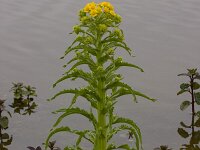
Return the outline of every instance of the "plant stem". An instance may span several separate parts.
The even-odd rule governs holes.
[[[106,119],[106,115],[103,111],[103,110],[105,106],[105,95],[104,86],[105,86],[104,82],[100,81],[99,80],[98,92],[99,90],[99,95],[101,99],[98,105],[98,123],[97,140],[97,150],[106,150],[107,142],[107,134]]]
[[[100,99],[100,101],[98,103],[98,108],[97,112],[98,116],[98,128],[96,132],[97,132],[96,137],[95,150],[106,150],[107,146],[107,134],[106,119],[106,115],[103,111],[103,110],[105,107],[106,101],[105,96],[106,98],[106,93],[104,89],[105,89],[105,82],[103,78],[101,77],[98,82],[98,86],[97,88]],[[97,31],[96,44],[96,48],[100,50],[99,55],[97,55],[97,64],[103,68],[103,64],[98,60],[100,59],[102,54],[101,51],[101,36]]]
[[[2,127],[0,125],[0,137],[1,141],[0,139],[2,145],[3,142],[2,135]],[[2,116],[2,110],[0,108],[0,119]]]
[[[193,85],[194,81],[193,74],[192,77],[189,79],[191,79],[190,84],[191,82],[191,89],[192,103],[192,136],[194,132],[194,121],[195,109],[194,102],[195,104],[194,95],[194,89]]]

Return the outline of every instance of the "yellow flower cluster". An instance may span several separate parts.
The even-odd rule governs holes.
[[[114,16],[116,16],[116,14],[114,10],[114,7],[110,4],[112,3],[106,2],[102,2],[98,4],[94,2],[90,2],[92,3],[89,3],[85,6],[83,10],[85,13],[89,13],[92,17],[94,17],[98,15],[103,12],[106,13],[108,13]]]

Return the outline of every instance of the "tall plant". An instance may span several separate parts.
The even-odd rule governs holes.
[[[129,85],[121,81],[123,80],[122,75],[116,72],[122,67],[128,67],[135,68],[143,72],[141,68],[136,65],[126,62],[120,57],[116,57],[115,52],[117,49],[124,50],[131,55],[131,50],[124,41],[124,37],[123,30],[119,28],[121,21],[121,17],[115,13],[113,6],[108,2],[104,2],[97,4],[93,2],[87,4],[80,12],[80,24],[73,27],[73,33],[77,35],[74,41],[67,49],[62,59],[71,52],[75,53],[74,57],[66,63],[68,64],[63,67],[71,66],[57,82],[53,86],[54,88],[57,84],[65,82],[68,79],[75,80],[82,79],[89,84],[85,87],[72,89],[65,89],[56,94],[51,100],[53,100],[61,95],[68,94],[73,94],[74,96],[69,107],[60,109],[54,112],[61,114],[54,125],[52,130],[49,135],[46,142],[46,147],[47,149],[47,144],[53,135],[59,132],[69,132],[78,135],[77,143],[71,147],[66,145],[65,150],[81,150],[81,140],[84,139],[92,144],[94,150],[101,150],[124,149],[138,150],[142,149],[142,139],[139,127],[131,119],[118,116],[114,113],[116,103],[118,102],[119,98],[125,95],[132,95],[135,102],[137,95],[152,101],[155,100],[135,90]],[[57,127],[68,115],[78,114],[87,118],[93,125],[93,130],[87,130],[81,131],[73,129],[67,126]],[[117,146],[110,142],[113,136],[122,130],[126,130],[132,133],[135,139],[135,143],[133,147],[131,147],[127,144]],[[92,106],[90,112],[79,107],[74,107],[78,97],[82,97]],[[81,66],[88,66],[87,70]]]
[[[180,136],[184,138],[189,138],[190,136],[189,144],[184,144],[182,149],[180,150],[200,150],[200,148],[198,145],[200,142],[200,129],[199,131],[200,123],[200,111],[196,111],[195,108],[196,105],[200,105],[200,92],[198,92],[200,88],[200,83],[199,85],[198,80],[200,80],[200,75],[197,71],[197,69],[188,69],[188,72],[186,73],[179,74],[179,76],[185,76],[189,78],[189,82],[185,83],[183,83],[180,85],[180,89],[182,89],[176,94],[179,95],[185,93],[189,93],[189,94],[191,98],[190,100],[183,101],[179,108],[182,110],[184,110],[190,106],[192,114],[191,120],[191,124],[190,125],[186,125],[183,121],[179,124],[183,127],[177,129]],[[189,130],[191,131],[186,131]]]

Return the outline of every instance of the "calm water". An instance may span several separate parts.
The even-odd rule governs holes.
[[[123,97],[117,106],[117,113],[134,119],[140,126],[143,134],[144,150],[150,150],[159,145],[164,144],[177,149],[183,142],[176,132],[180,121],[184,120],[189,121],[189,115],[185,112],[179,111],[179,105],[181,101],[187,99],[187,95],[177,97],[176,93],[179,89],[179,83],[185,79],[177,78],[177,74],[183,72],[190,67],[200,67],[200,0],[112,0],[113,5],[116,7],[117,11],[123,18],[123,22],[122,27],[125,31],[126,39],[130,47],[134,49],[136,58],[132,58],[123,53],[118,52],[129,61],[144,67],[145,73],[141,73],[136,71],[121,69],[121,73],[126,72],[125,77],[125,82],[128,82],[137,89],[149,95],[158,99],[154,104],[143,99],[137,104],[133,104],[130,97]],[[6,98],[10,102],[12,95],[8,92],[12,81],[16,82],[20,81],[37,87],[38,93],[38,112],[30,117],[21,117],[14,115],[10,123],[10,127],[9,132],[13,134],[14,140],[9,150],[25,150],[27,145],[35,146],[41,145],[56,118],[50,115],[52,111],[66,104],[72,96],[63,97],[51,103],[45,101],[59,89],[52,90],[50,85],[64,72],[61,66],[65,63],[58,58],[62,55],[68,43],[70,43],[72,37],[68,34],[71,30],[72,26],[78,23],[77,11],[86,4],[88,0],[17,0],[0,0],[0,68],[1,72],[0,79],[0,96]],[[81,128],[87,128],[89,123],[85,120],[74,116],[66,120],[64,124],[73,125],[74,128],[80,128],[80,120],[81,122]],[[73,143],[74,137],[70,135],[62,135],[55,136],[59,144],[67,143]],[[81,86],[80,83],[68,83],[62,87]],[[121,137],[116,137],[116,141],[126,141],[126,139]],[[82,100],[80,103],[83,107],[88,107]]]

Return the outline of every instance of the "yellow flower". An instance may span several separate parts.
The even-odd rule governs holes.
[[[113,16],[116,16],[116,13],[114,11],[114,7],[110,4],[112,3],[108,2],[104,1],[105,2],[102,2],[98,4],[94,2],[89,3],[84,7],[83,12],[88,13],[91,15],[89,16],[96,17],[94,16],[98,15],[103,12],[108,13],[109,13]]]
[[[111,15],[116,16],[116,14],[112,9],[110,12]]]
[[[104,7],[104,12],[107,13],[110,11],[108,7]]]
[[[109,5],[110,4],[111,5],[109,2],[103,2],[99,4],[104,7],[108,7]]]
[[[88,4],[84,7],[83,11],[84,9],[84,13],[85,11],[86,13],[90,11],[90,5]]]
[[[96,8],[96,4],[93,2],[89,3],[84,7],[84,12],[86,12],[86,13],[90,11],[95,9]]]
[[[91,9],[90,14],[91,16],[95,17],[98,13],[96,9],[92,10]]]
[[[102,12],[102,8],[99,6],[97,6],[96,9],[98,13],[101,13]]]
[[[90,10],[94,10],[96,8],[96,4],[94,2],[90,2],[92,3],[89,3],[89,6]]]
[[[114,10],[114,7],[109,3],[110,4],[106,7],[109,7],[110,10]]]

